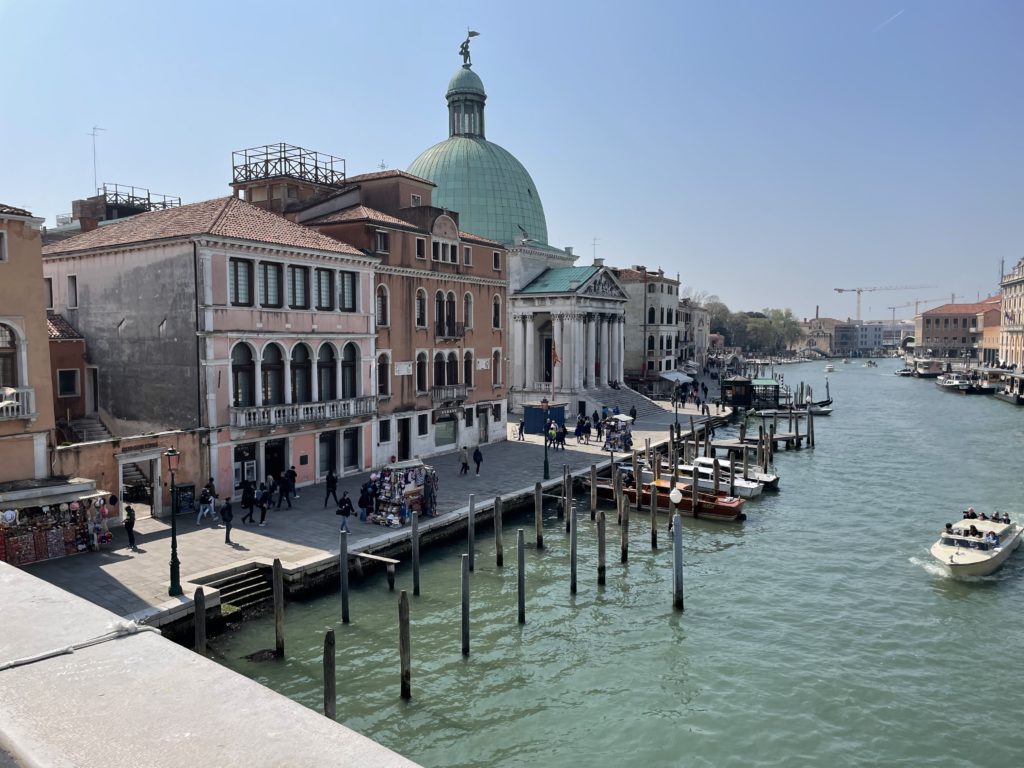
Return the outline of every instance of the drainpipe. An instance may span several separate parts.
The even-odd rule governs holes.
[[[204,401],[202,381],[202,367],[201,363],[202,355],[201,347],[202,339],[200,332],[200,297],[198,259],[198,243],[193,239],[193,259],[195,302],[195,314],[194,318],[196,333],[197,397],[197,433],[202,441],[204,420],[203,422]],[[209,476],[207,472],[209,463],[204,467],[204,454],[201,444],[198,452],[199,466],[198,479]],[[171,512],[173,515],[173,498]]]

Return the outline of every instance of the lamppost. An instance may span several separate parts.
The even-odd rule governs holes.
[[[181,596],[183,592],[180,582],[180,564],[177,554],[176,525],[176,494],[175,473],[179,467],[180,452],[173,448],[169,448],[164,454],[166,458],[171,477],[171,547],[169,595],[173,597]]]
[[[550,474],[548,454],[548,442],[549,438],[548,421],[548,413],[550,405],[547,398],[542,398],[541,403],[544,416],[543,430],[544,442],[544,456],[543,477],[544,481],[550,479]]]

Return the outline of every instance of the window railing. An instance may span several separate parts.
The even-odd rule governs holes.
[[[33,418],[36,414],[34,388],[28,387],[20,388],[0,387],[0,420],[26,418]]]
[[[231,408],[231,425],[237,427],[254,427],[298,424],[371,415],[375,413],[377,408],[377,398],[373,396],[364,396],[357,398],[306,403],[237,407]]]
[[[452,321],[450,322],[440,321],[435,324],[435,339],[460,339],[465,337],[465,323]]]
[[[451,384],[432,387],[431,392],[432,399],[435,404],[447,402],[451,402],[464,401],[468,395],[468,389],[466,384]]]

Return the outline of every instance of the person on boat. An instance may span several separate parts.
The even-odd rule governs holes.
[[[950,534],[954,533],[953,528],[953,524],[951,523],[947,523],[946,522],[945,527],[946,532]]]
[[[969,506],[965,515],[965,519],[977,519],[978,516],[973,507],[974,506]]]
[[[999,538],[994,532],[990,531],[985,534],[985,540],[989,545],[994,547],[999,545]]]
[[[1004,512],[1002,516],[1001,522],[1005,524],[1009,524],[1011,522],[1010,518],[1008,514]]]
[[[987,515],[983,512],[982,512],[978,515],[978,519],[983,520],[988,520],[988,519]]]

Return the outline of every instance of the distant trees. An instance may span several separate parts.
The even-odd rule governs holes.
[[[740,347],[750,353],[774,354],[783,351],[803,335],[799,322],[790,309],[772,309],[766,308],[759,312],[732,312],[722,301],[708,301],[704,306],[709,311],[711,332],[723,334],[727,346]]]

